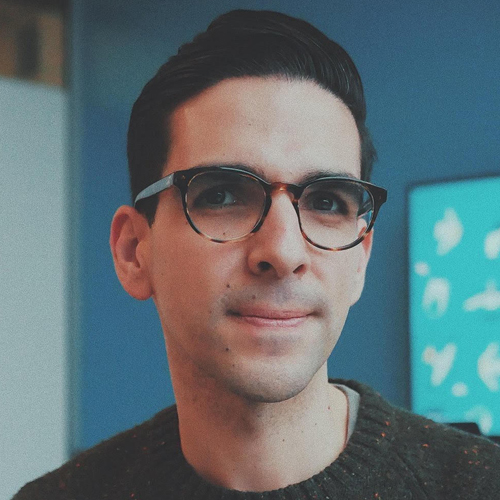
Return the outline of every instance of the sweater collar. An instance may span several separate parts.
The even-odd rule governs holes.
[[[310,498],[323,499],[331,498],[332,492],[337,491],[341,498],[342,492],[354,491],[368,474],[373,474],[375,469],[380,468],[394,438],[392,428],[394,409],[379,394],[369,387],[353,380],[331,379],[331,383],[346,385],[360,394],[360,402],[356,425],[346,447],[336,460],[322,471],[305,481],[276,490],[265,492],[241,492],[212,485],[199,476],[196,472],[186,461],[181,453],[177,413],[174,406],[165,414],[166,420],[158,429],[162,436],[171,435],[171,442],[165,443],[158,434],[158,451],[169,447],[168,460],[169,464],[165,464],[165,456],[162,452],[158,454],[158,467],[168,467],[174,480],[170,486],[175,498],[214,500],[255,500],[259,499],[278,500],[290,500],[300,498],[307,498],[306,493]]]

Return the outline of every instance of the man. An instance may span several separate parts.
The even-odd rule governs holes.
[[[113,219],[110,242],[117,274],[125,290],[140,301],[152,296],[161,320],[177,404],[145,423],[81,454],[58,470],[25,487],[16,498],[141,499],[180,498],[271,499],[380,499],[498,498],[500,448],[484,439],[473,437],[391,406],[370,388],[353,381],[328,381],[327,360],[338,339],[349,309],[360,297],[372,245],[373,224],[387,193],[368,182],[375,153],[365,123],[365,102],[357,69],[343,49],[307,23],[273,12],[233,11],[213,21],[208,30],[180,49],[146,86],[134,106],[129,127],[128,152],[134,206],[120,206]]]

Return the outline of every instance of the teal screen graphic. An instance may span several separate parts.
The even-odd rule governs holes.
[[[500,435],[500,176],[494,176],[413,187],[409,193],[409,279],[412,410],[440,422],[476,422],[484,435]]]

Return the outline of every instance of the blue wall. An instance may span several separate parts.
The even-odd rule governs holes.
[[[496,0],[385,0],[251,1],[157,0],[84,0],[73,3],[73,57],[70,74],[72,90],[73,126],[74,254],[72,289],[73,376],[71,381],[73,416],[70,431],[70,450],[82,449],[143,420],[173,400],[160,325],[152,302],[135,302],[122,289],[115,275],[108,246],[109,225],[116,206],[129,202],[125,139],[130,109],[142,86],[180,45],[205,28],[215,16],[232,8],[269,8],[307,19],[344,46],[355,60],[364,81],[368,105],[368,122],[380,157],[372,180],[390,190],[389,200],[377,222],[375,244],[364,295],[351,312],[342,337],[329,363],[331,375],[359,379],[374,386],[393,402],[404,407],[409,405],[407,270],[406,188],[415,182],[500,171],[500,54],[500,2]]]

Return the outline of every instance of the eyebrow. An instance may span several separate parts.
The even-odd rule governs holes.
[[[299,185],[314,181],[321,178],[328,177],[339,177],[348,178],[356,180],[360,180],[360,178],[349,172],[340,170],[337,171],[333,171],[321,169],[308,169],[300,179],[298,183],[293,183]],[[197,167],[230,167],[240,169],[256,175],[269,182],[263,169],[246,164],[234,163],[218,163],[216,164],[207,164],[197,165]]]

